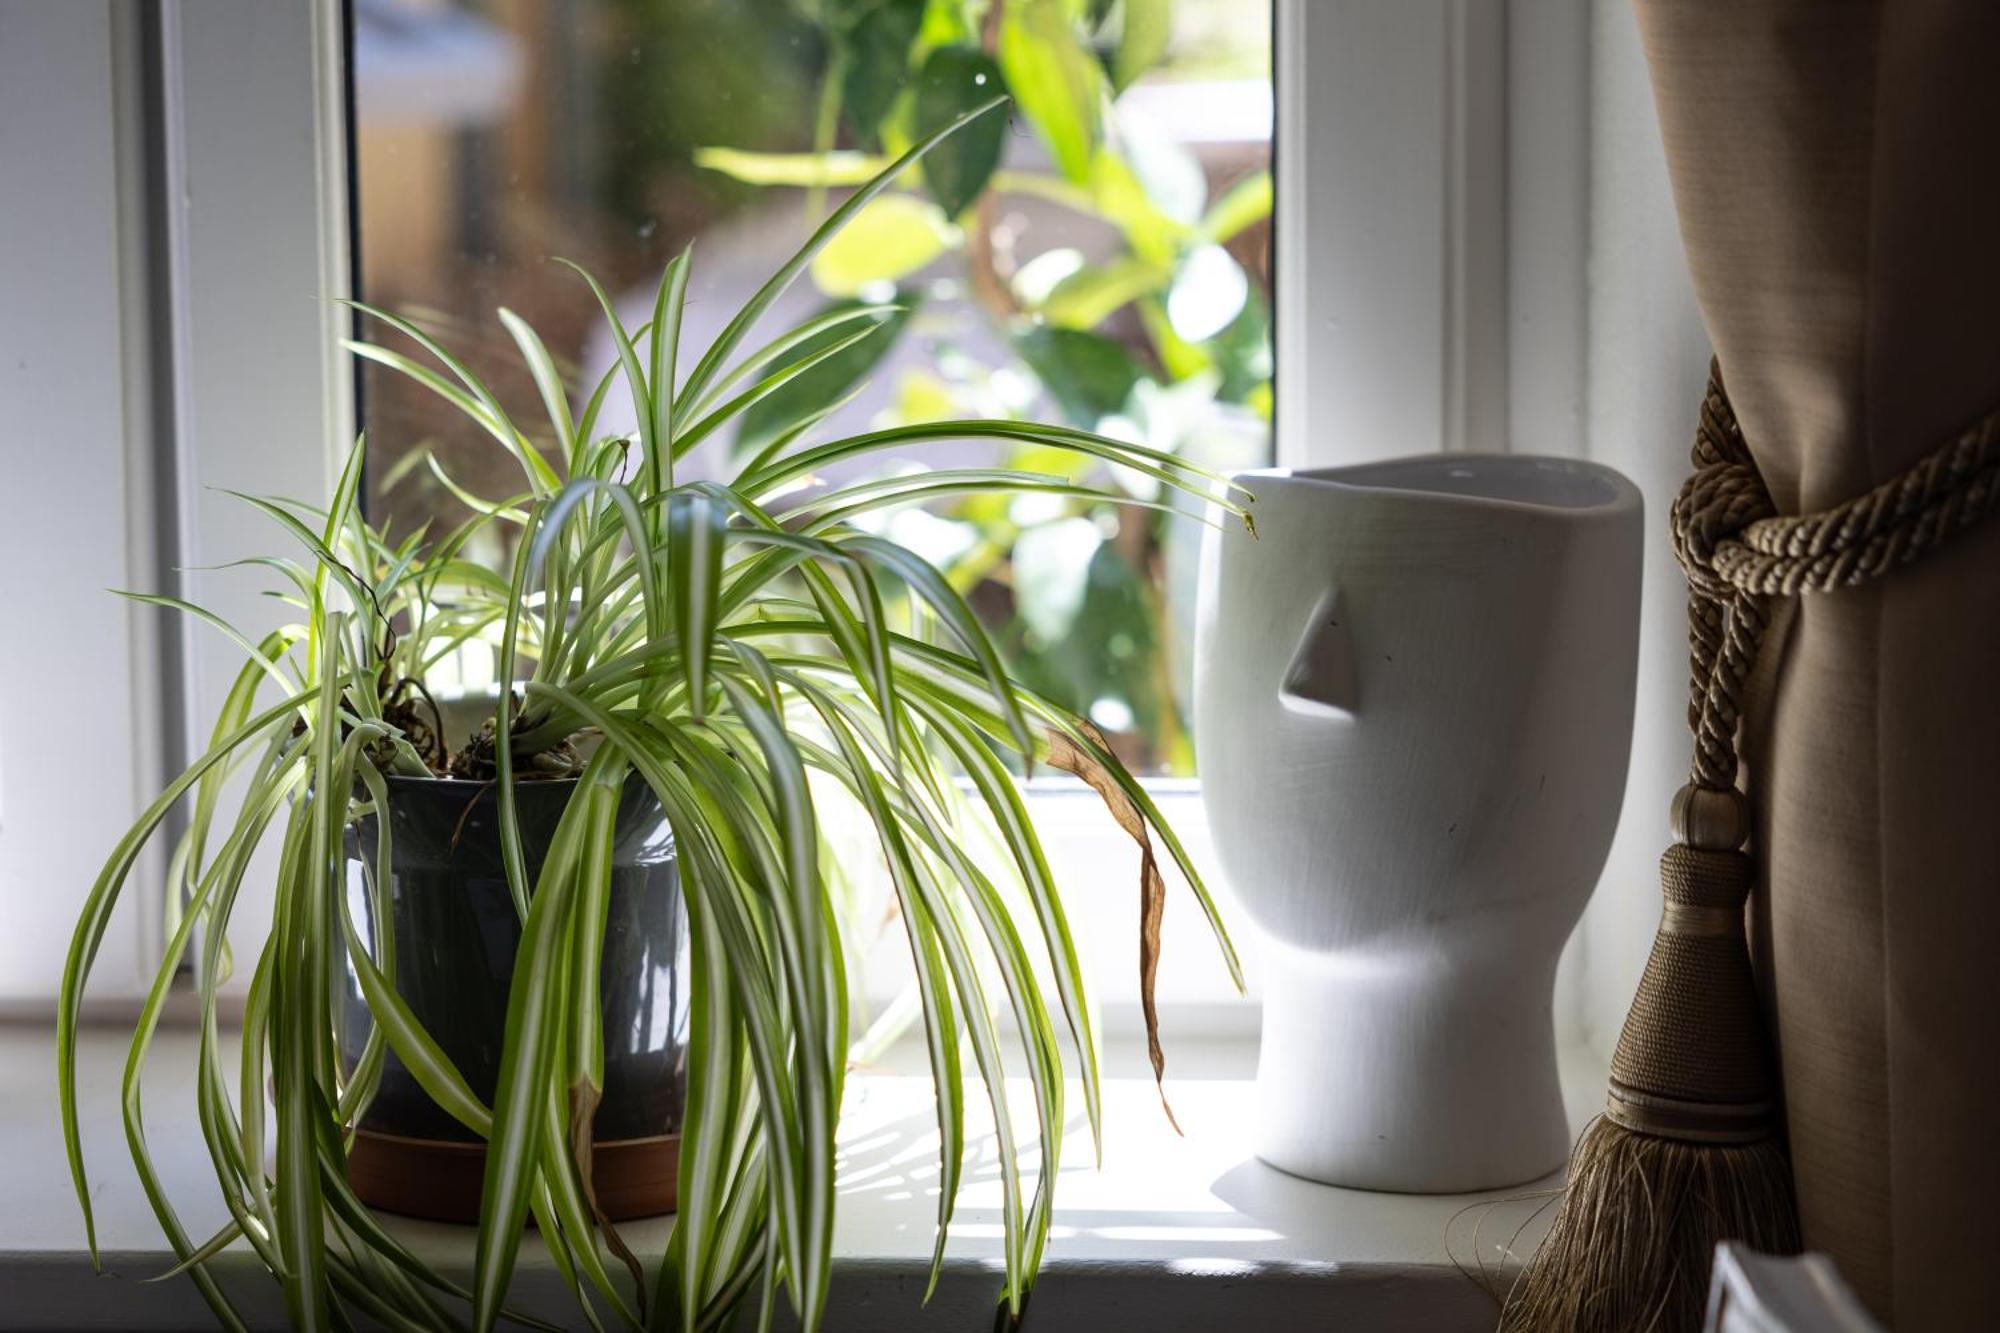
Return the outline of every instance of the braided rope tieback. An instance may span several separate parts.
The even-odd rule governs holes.
[[[1736,770],[1735,733],[1742,689],[1766,623],[1763,598],[1828,592],[1864,584],[1916,559],[2000,508],[2000,412],[1992,413],[1886,483],[1841,505],[1806,516],[1777,516],[1724,390],[1719,366],[1712,363],[1692,455],[1695,469],[1672,504],[1673,547],[1690,586],[1691,670],[1690,725],[1696,735],[1695,783],[1713,789],[1733,789]]]
[[[1688,722],[1694,740],[1689,783],[1676,796],[1671,817],[1675,839],[1661,870],[1666,907],[1655,947],[1614,1057],[1608,1115],[1629,1129],[1692,1142],[1752,1142],[1771,1135],[1777,1090],[1743,940],[1741,913],[1752,880],[1747,803],[1737,789],[1739,732],[1745,687],[1768,622],[1766,603],[1771,597],[1830,592],[1868,582],[1920,556],[2000,506],[2000,413],[1961,433],[1896,478],[1838,507],[1803,517],[1778,516],[1725,392],[1719,368],[1712,365],[1692,452],[1694,469],[1671,508],[1672,545],[1689,583],[1690,675]]]
[[[1777,515],[1724,390],[1719,368],[1712,366],[1692,453],[1694,470],[1671,508],[1672,542],[1689,584],[1691,775],[1672,803],[1674,842],[1661,861],[1664,913],[1613,1058],[1606,1112],[1585,1131],[1572,1155],[1565,1195],[1548,1234],[1505,1302],[1500,1326],[1508,1333],[1676,1333],[1701,1327],[1713,1246],[1729,1238],[1769,1252],[1793,1252],[1800,1244],[1789,1161],[1777,1135],[1778,1080],[1745,938],[1744,911],[1753,880],[1748,804],[1738,789],[1738,740],[1745,690],[1767,624],[1766,603],[1771,597],[1830,592],[1868,582],[1917,558],[2000,507],[2000,411],[1968,429],[1889,482],[1836,508],[1797,518]]]

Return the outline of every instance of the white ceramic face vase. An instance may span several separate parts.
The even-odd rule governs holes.
[[[1194,681],[1202,792],[1222,870],[1266,942],[1259,959],[1264,1001],[1256,1152],[1291,1173],[1342,1186],[1414,1192],[1466,1192],[1535,1180],[1563,1162],[1570,1140],[1558,1084],[1551,1007],[1557,958],[1600,873],[1621,803],[1632,726],[1642,534],[1641,496],[1621,474],[1591,463],[1520,456],[1435,455],[1341,470],[1247,472],[1258,535],[1233,522],[1209,533],[1203,561]]]

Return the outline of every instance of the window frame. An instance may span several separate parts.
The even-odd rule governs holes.
[[[1281,467],[1325,467],[1435,449],[1508,449],[1510,439],[1532,439],[1537,452],[1581,453],[1589,35],[1588,0],[1274,0],[1276,456]],[[149,280],[127,286],[123,335],[146,340],[152,404],[127,429],[132,452],[165,482],[152,518],[162,531],[159,585],[218,607],[252,629],[277,618],[237,574],[203,568],[266,546],[265,520],[216,488],[323,498],[354,426],[353,373],[341,345],[351,321],[331,296],[349,291],[351,226],[346,6],[339,0],[275,6],[255,0],[160,0],[154,7],[102,0],[125,41],[115,83],[129,111],[116,182],[121,201],[149,200],[127,249]],[[158,772],[177,772],[199,749],[205,723],[235,667],[233,646],[198,626],[158,645],[165,672],[134,666],[134,689],[159,695],[143,712]],[[1028,795],[1058,860],[1081,867],[1079,902],[1131,928],[1133,848],[1112,822],[1074,817],[1085,790],[1072,780],[1037,779]],[[1202,1027],[1254,1035],[1255,1005],[1176,993],[1174,960],[1161,974],[1169,1019],[1200,1014]],[[1192,842],[1206,846],[1206,823],[1195,783],[1157,783],[1161,807]],[[1211,880],[1247,953],[1254,935],[1217,872]],[[159,867],[140,885],[141,920],[158,921]],[[145,143],[132,144],[134,104],[159,112]],[[138,994],[138,973],[129,992],[108,975],[98,993],[110,1004]],[[134,957],[158,956],[157,929],[143,925]],[[1100,962],[1107,995],[1125,986]],[[1371,188],[1341,191],[1333,182],[1359,178]],[[1178,894],[1169,915],[1197,916]]]
[[[141,665],[164,654],[159,619],[102,594],[103,587],[155,587],[159,556],[153,489],[146,238],[134,193],[122,183],[137,176],[141,119],[133,94],[140,65],[135,28],[109,5],[0,9],[0,170],[37,184],[0,211],[0,300],[20,317],[0,328],[0,408],[9,419],[8,496],[28,501],[0,535],[0,551],[19,578],[9,599],[9,634],[28,626],[0,657],[0,867],[10,906],[8,936],[0,950],[0,1016],[43,1018],[49,1012],[76,896],[164,763],[162,698],[142,680]],[[110,989],[128,993],[145,957],[158,955],[144,905],[119,911],[99,956]],[[85,755],[98,774],[86,784],[59,762],[66,753]],[[157,866],[147,862],[139,873],[157,879]],[[75,895],[46,887],[75,883]]]
[[[155,232],[164,263],[162,339],[155,345],[156,387],[167,412],[156,447],[172,489],[161,497],[177,594],[217,611],[253,638],[285,621],[286,611],[263,595],[263,570],[228,569],[229,563],[271,550],[271,521],[229,493],[284,496],[324,505],[355,433],[353,372],[342,344],[353,324],[342,299],[351,291],[345,6],[337,0],[273,6],[253,0],[162,0],[144,32],[157,89]],[[242,663],[241,650],[220,634],[183,622],[178,687],[166,705],[169,772],[178,772],[207,748],[209,726]],[[247,877],[230,933],[243,941],[260,939],[270,919],[277,850],[267,843]],[[166,888],[157,876],[146,888],[148,918],[159,920]],[[239,969],[231,993],[248,987],[248,969]]]

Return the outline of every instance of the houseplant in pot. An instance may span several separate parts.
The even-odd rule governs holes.
[[[298,622],[255,640],[197,606],[172,603],[236,640],[246,656],[204,752],[121,839],[84,905],[65,974],[58,1039],[64,1130],[81,1208],[91,1208],[76,1111],[76,1026],[91,962],[133,863],[171,810],[185,803],[188,825],[170,860],[171,938],[135,1030],[123,1094],[133,1161],[168,1242],[225,1327],[242,1324],[208,1265],[227,1246],[245,1244],[278,1279],[295,1326],[494,1327],[530,1216],[587,1318],[696,1330],[784,1299],[809,1330],[826,1307],[835,1151],[848,1041],[847,956],[827,820],[849,813],[870,832],[911,950],[940,1128],[939,1259],[966,1145],[963,1074],[977,1071],[991,1103],[1000,1156],[1007,1306],[1017,1312],[1047,1240],[1069,1071],[1098,1130],[1096,1047],[1063,905],[1009,766],[1052,765],[1089,781],[1137,845],[1144,913],[1157,923],[1162,846],[1216,920],[1198,876],[1147,796],[1088,725],[1013,685],[963,599],[924,562],[856,526],[868,511],[971,490],[1092,493],[1084,482],[1002,469],[951,467],[828,485],[814,480],[830,464],[966,438],[1043,444],[1133,470],[1247,519],[1243,497],[1170,455],[1072,429],[1002,420],[940,422],[813,441],[822,403],[721,482],[675,480],[682,459],[887,312],[866,306],[819,318],[746,351],[753,324],[846,219],[989,103],[927,137],[843,204],[688,366],[678,339],[689,257],[668,264],[646,324],[628,331],[596,282],[619,360],[576,404],[534,330],[502,312],[547,410],[546,452],[466,367],[414,323],[373,311],[422,353],[357,347],[451,400],[520,463],[519,494],[471,501],[475,516],[453,530],[396,536],[369,528],[358,507],[362,448],[352,451],[327,508],[252,498],[298,550],[258,562],[280,577]],[[605,1014],[633,984],[617,930],[642,903],[685,996],[686,1040],[653,1068],[678,1089],[677,1221],[661,1255],[631,1256],[609,1218],[597,1144],[617,1081]],[[464,1286],[416,1258],[355,1194],[349,1159],[376,1109],[407,1111],[413,1086],[475,1147],[480,1200],[471,1281]],[[141,1089],[147,1049],[183,961],[192,964],[199,1015],[197,1114],[230,1221],[211,1237],[188,1234],[146,1150]],[[420,933],[410,920],[476,881],[503,912],[504,1002],[483,1031],[453,1031],[416,976],[461,964],[478,924]],[[425,677],[464,645],[490,641],[503,687],[475,732],[450,739]],[[276,907],[269,935],[253,948],[224,934],[259,847],[276,849]],[[1041,1149],[1029,1183],[1001,1085],[1005,1058],[1028,1074]],[[249,968],[240,1047],[225,1035],[216,1001],[231,968]],[[517,530],[506,569],[470,559],[476,536],[503,525]],[[605,401],[629,394],[638,430],[605,438],[596,427]],[[490,847],[491,870],[465,873],[457,852]],[[990,832],[997,855],[975,855],[975,827]],[[460,866],[441,889],[424,870]]]
[[[507,875],[492,781],[386,775],[391,836],[381,896],[371,892],[381,812],[365,813],[348,826],[348,897],[332,914],[354,919],[360,940],[382,940],[398,997],[482,1101],[491,1099],[504,1053],[505,1020],[521,925]],[[674,1205],[687,1045],[689,943],[671,827],[643,781],[628,775],[610,823],[604,871],[599,984],[601,1076],[590,1085],[590,1202],[610,1222],[668,1212]],[[379,1082],[356,1122],[346,1161],[349,1179],[363,1202],[403,1214],[454,1222],[477,1222],[483,1186],[484,1139],[436,1103],[391,1047],[382,1054]],[[515,779],[515,809],[528,883],[534,883],[566,806],[575,796],[574,755],[542,756],[550,776]],[[358,1069],[373,1035],[368,983],[349,965],[335,1022],[345,1070]],[[476,768],[468,745],[452,756],[458,768]],[[387,908],[383,924],[372,919],[378,900]]]

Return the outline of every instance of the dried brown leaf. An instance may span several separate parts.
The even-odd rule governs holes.
[[[594,1156],[594,1116],[601,1093],[585,1079],[579,1079],[570,1089],[570,1120],[572,1153],[584,1194],[597,1226],[611,1252],[623,1262],[634,1280],[638,1319],[643,1323],[646,1316],[647,1283],[643,1266],[622,1238],[598,1201],[593,1180]]]
[[[1061,731],[1050,729],[1046,734],[1048,764],[1073,774],[1095,790],[1116,822],[1136,842],[1141,850],[1139,960],[1140,993],[1150,1059],[1165,1114],[1177,1133],[1182,1133],[1164,1089],[1165,1056],[1159,1034],[1156,989],[1166,889],[1143,813],[1112,776],[1102,760]],[[1098,747],[1109,754],[1109,745],[1099,730],[1085,719],[1078,718],[1075,725]]]

